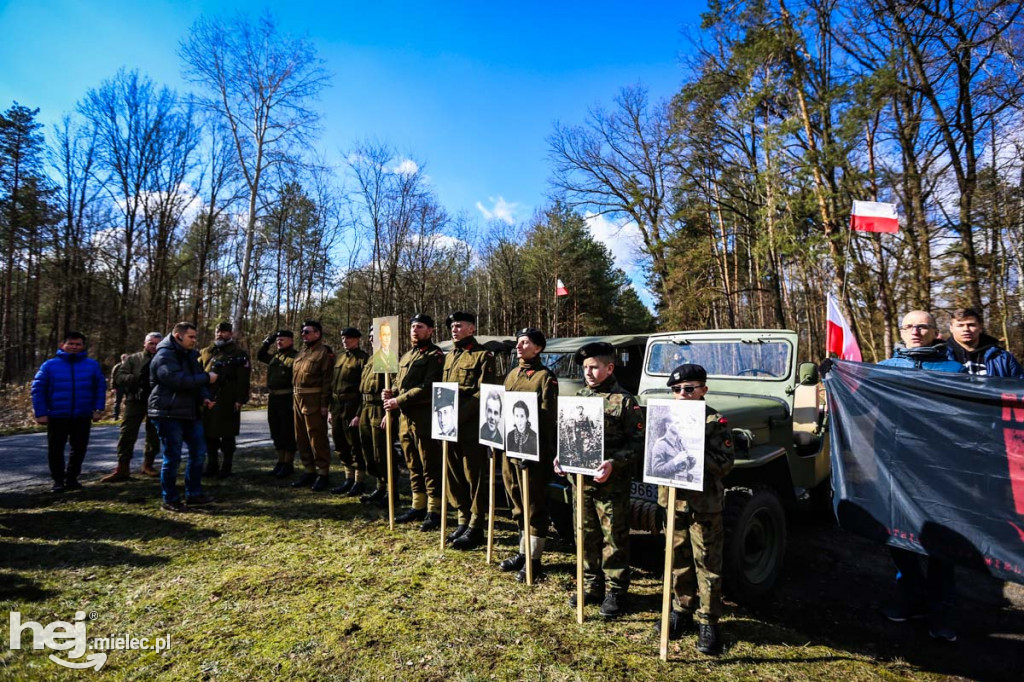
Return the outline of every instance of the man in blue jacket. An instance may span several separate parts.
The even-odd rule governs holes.
[[[948,357],[962,365],[968,374],[990,376],[1024,378],[1024,370],[1011,353],[999,347],[997,339],[984,333],[981,314],[970,308],[961,308],[953,311],[951,315],[950,329],[951,339],[947,345]]]
[[[88,444],[92,422],[100,419],[105,405],[106,381],[99,364],[87,356],[85,335],[73,331],[67,333],[55,357],[43,363],[32,381],[31,392],[35,421],[47,425],[48,461],[53,482],[52,491],[58,493],[82,487],[78,480]],[[65,469],[64,451],[69,439],[71,452]]]
[[[883,609],[884,615],[893,622],[905,622],[911,619],[929,617],[929,633],[933,638],[955,643],[957,635],[952,623],[952,612],[955,593],[955,565],[951,562],[935,556],[928,556],[927,573],[922,570],[919,554],[900,548],[888,547],[897,569],[897,601]],[[911,311],[905,315],[899,329],[903,343],[895,347],[892,358],[882,361],[880,365],[945,372],[962,373],[966,370],[961,364],[949,358],[946,344],[938,340],[938,329],[933,315],[924,311]]]
[[[218,375],[213,372],[204,372],[199,363],[199,354],[195,349],[197,342],[196,326],[188,322],[178,322],[170,334],[161,341],[150,364],[150,383],[152,387],[148,402],[148,417],[154,421],[165,451],[160,476],[164,510],[178,512],[187,512],[186,504],[182,503],[176,484],[183,442],[188,446],[189,456],[185,476],[186,503],[190,505],[208,504],[213,499],[202,492],[201,479],[206,450],[200,406],[213,407],[207,387],[217,381]]]

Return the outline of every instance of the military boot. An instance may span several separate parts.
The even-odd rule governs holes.
[[[128,461],[119,461],[113,472],[101,478],[100,482],[105,483],[122,482],[132,480],[129,471],[129,465]]]
[[[335,487],[330,490],[331,494],[339,495],[343,495],[347,493],[352,488],[355,483],[354,478],[349,477],[345,479],[340,485]]]
[[[160,473],[158,469],[155,468],[155,455],[145,455],[143,464],[141,468],[140,473],[148,477],[159,477]]]
[[[699,633],[697,647],[698,651],[707,655],[716,655],[720,653],[722,647],[717,625],[711,625],[702,623],[698,625]]]
[[[282,462],[280,471],[276,474],[277,478],[286,478],[290,476],[294,473],[294,464],[291,462]]]
[[[478,547],[485,542],[485,535],[482,528],[470,528],[452,541],[452,548],[459,550],[469,550]]]
[[[317,478],[317,474],[306,472],[298,480],[291,483],[291,487],[296,488],[308,487],[308,486],[312,485]]]

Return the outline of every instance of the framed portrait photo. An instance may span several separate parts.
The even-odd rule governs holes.
[[[433,384],[431,391],[432,401],[432,420],[431,435],[433,439],[454,442],[458,441],[458,410],[459,406],[457,397],[458,383],[438,383]]]
[[[482,384],[481,389],[481,394],[479,416],[479,440],[480,444],[504,450],[504,428],[505,422],[503,410],[505,399],[505,389],[502,385]]]
[[[647,409],[646,432],[643,482],[652,484],[699,491],[704,487],[703,474],[704,470],[706,405],[703,401],[653,399],[648,401]]]
[[[557,459],[562,470],[566,472],[594,476],[604,459],[604,399],[599,397],[558,397],[558,448]]]
[[[508,456],[533,461],[540,461],[539,446],[539,426],[538,395],[534,392],[514,392],[510,391],[505,393],[505,408],[504,412],[505,434],[505,451]]]
[[[399,357],[399,316],[373,318],[372,363],[374,373],[396,373],[398,369]]]

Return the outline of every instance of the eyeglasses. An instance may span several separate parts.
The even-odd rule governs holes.
[[[916,325],[905,325],[898,328],[902,331],[908,332],[915,331],[919,333],[922,333],[930,329],[935,328],[934,325],[926,324],[920,324]]]
[[[315,333],[316,329],[302,329],[300,332],[301,335],[305,335]]]
[[[690,394],[694,393],[697,389],[705,387],[704,385],[692,386],[684,386],[676,385],[671,387],[672,392],[676,394],[683,393]]]

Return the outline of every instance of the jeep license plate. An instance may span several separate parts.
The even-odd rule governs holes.
[[[653,502],[657,503],[658,499],[658,486],[634,480],[631,483],[631,497]]]

